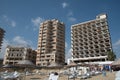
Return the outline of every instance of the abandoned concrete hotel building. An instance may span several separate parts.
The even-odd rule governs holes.
[[[85,22],[84,22],[77,24],[71,26],[71,40],[72,54],[72,58],[71,60],[76,63],[89,62],[102,61],[106,61],[107,59],[107,53],[108,51],[112,51],[111,41],[108,25],[107,19],[107,15],[105,14],[101,14],[97,16],[96,15],[96,19]]]
[[[36,61],[36,65],[41,66],[47,66],[52,65],[53,67],[56,63],[57,64],[63,65],[65,61],[65,27],[64,23],[59,21],[60,20],[54,19],[50,20],[49,20],[42,22],[44,23],[41,23],[39,32],[38,41],[37,56]]]

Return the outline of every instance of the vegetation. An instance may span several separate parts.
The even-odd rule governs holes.
[[[114,52],[112,51],[108,51],[110,52],[107,52],[109,62],[110,61],[114,61],[116,58],[116,56]]]

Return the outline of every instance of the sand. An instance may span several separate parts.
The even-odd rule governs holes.
[[[41,69],[41,71],[40,69],[38,73],[35,72],[38,70],[29,70],[33,73],[27,76],[24,75],[24,73],[22,77],[21,75],[22,79],[20,80],[48,80],[49,76],[49,73],[52,72],[56,72],[60,73],[60,72],[65,70],[63,69],[59,70],[61,69],[56,70],[52,69],[53,70],[47,70],[49,69],[45,70],[47,69]],[[108,72],[107,71],[106,76],[104,76],[101,74],[94,76],[90,77],[92,78],[84,79],[85,80],[115,80],[115,76],[116,72]],[[83,80],[79,78],[72,79],[68,79],[68,77],[69,76],[65,75],[61,74],[63,75],[59,75],[59,79],[57,80]],[[4,71],[5,71],[5,70],[4,69]],[[2,72],[2,71],[1,70],[1,72]]]
[[[68,79],[68,76],[66,75],[60,75],[58,80],[115,80],[115,73],[117,72],[108,72],[107,71],[106,76],[104,76],[101,74],[94,76],[90,77],[92,78],[84,79],[77,78],[73,79]],[[27,76],[26,75],[24,80],[47,80],[49,78],[49,74],[36,74],[38,73],[31,75]]]

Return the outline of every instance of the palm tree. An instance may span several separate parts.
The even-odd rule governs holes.
[[[114,61],[116,58],[116,56],[114,52],[112,51],[108,51],[110,52],[107,52],[109,62],[110,61]]]

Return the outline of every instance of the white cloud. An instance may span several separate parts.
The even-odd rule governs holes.
[[[9,45],[10,44],[8,40],[4,39],[3,42],[1,49],[0,58],[3,58],[4,56],[5,50],[8,44]]]
[[[17,36],[13,38],[13,41],[19,44],[27,44],[27,43],[24,39],[23,37]]]
[[[120,46],[120,40],[119,40],[112,45],[116,46]]]
[[[5,21],[8,21],[8,17],[5,15],[3,15],[3,19],[5,19]]]
[[[69,47],[68,46],[67,42],[65,42],[65,48]]]
[[[7,15],[3,15],[3,21],[7,23],[6,24],[12,27],[16,27],[16,22],[8,17]]]
[[[28,47],[34,49],[36,49],[31,45],[33,44],[32,41],[28,40],[27,40],[23,37],[19,36],[15,36],[12,40],[8,40],[4,39],[3,42],[1,49],[0,56],[0,58],[3,58],[4,56],[5,50],[8,45],[16,46],[23,47]]]
[[[64,2],[62,4],[63,9],[64,8],[68,7],[68,3]]]
[[[69,49],[67,53],[66,52],[66,57],[65,58],[67,62],[67,58],[68,59],[72,57],[72,52],[71,54],[72,50],[73,49]]]
[[[13,38],[13,41],[15,45],[23,46],[26,47],[30,47],[32,45],[32,41],[28,40],[25,40],[24,37],[18,36],[17,36]]]
[[[69,12],[68,12],[67,16],[73,16],[73,12],[71,11]]]
[[[68,17],[68,20],[71,22],[75,22],[77,19],[73,17]]]
[[[120,49],[120,40],[119,40],[114,43],[113,44],[113,48],[115,51],[119,51]]]
[[[43,18],[39,17],[38,17],[34,19],[32,18],[31,20],[34,26],[34,30],[39,29],[40,23],[41,23],[45,20]]]
[[[114,43],[113,46],[113,50],[116,54],[116,57],[119,58],[120,56],[119,52],[120,54],[120,39]]]
[[[69,49],[68,53],[71,54],[72,54],[71,51],[72,53],[72,49]]]
[[[74,15],[72,11],[70,10],[67,15],[67,17],[68,21],[73,22],[75,22],[77,19],[72,15]]]
[[[14,27],[16,26],[16,22],[15,21],[11,21],[11,26]]]

